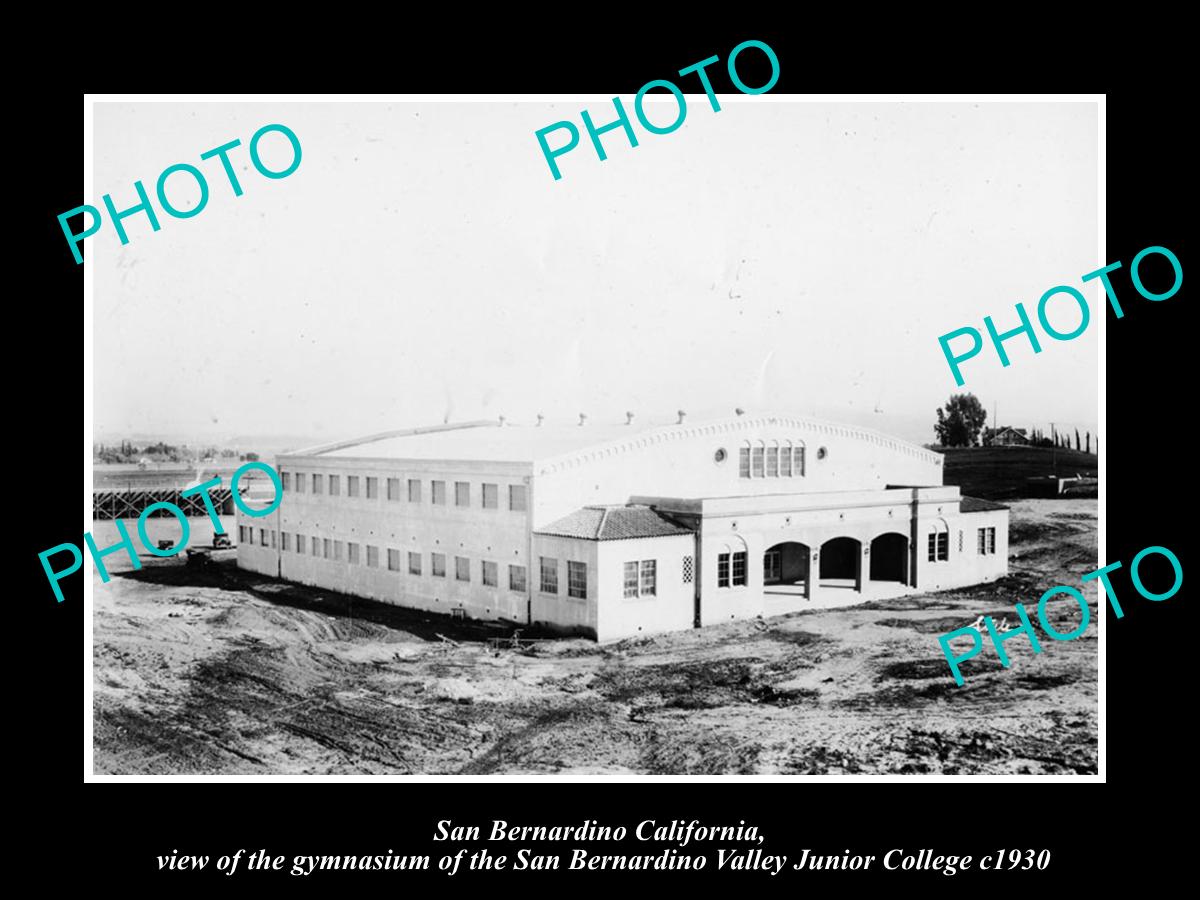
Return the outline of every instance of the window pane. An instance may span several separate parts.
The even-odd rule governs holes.
[[[400,501],[401,497],[400,478],[387,478],[387,499],[390,501]]]
[[[415,552],[408,552],[408,569],[410,574],[417,575],[422,575],[422,559],[420,554]]]
[[[498,507],[498,486],[495,484],[488,484],[486,483],[482,485],[482,504],[483,508],[494,509]]]
[[[751,470],[750,447],[742,447],[739,451],[739,477],[749,478],[751,474]]]
[[[793,451],[793,474],[796,476],[805,476],[805,447],[796,447]]]
[[[374,499],[378,498],[378,477],[370,476],[366,476],[366,497],[369,499]]]
[[[333,544],[333,557],[335,561],[341,561],[343,557],[343,542],[335,540]]]
[[[455,556],[456,570],[456,580],[461,581],[470,581],[470,566],[467,558]]]
[[[446,573],[445,562],[445,555],[440,553],[431,553],[431,575],[438,577],[445,577]]]
[[[779,448],[775,447],[767,448],[766,469],[766,473],[767,477],[778,477],[778,468]]]
[[[792,474],[792,456],[793,450],[789,447],[785,447],[780,449],[779,457],[780,477],[790,477]]]
[[[336,475],[329,475],[328,480],[329,494],[332,496],[338,496],[340,493],[340,476]]]
[[[321,540],[318,536],[313,536],[310,543],[312,555],[319,558],[321,557],[322,545]]]
[[[417,503],[421,501],[421,484],[420,480],[414,479],[408,479],[408,498],[409,502]]]
[[[639,582],[639,563],[635,561],[624,563],[624,598],[633,598],[638,596]]]
[[[455,482],[455,489],[456,506],[465,507],[470,505],[469,500],[469,483],[465,482]]]
[[[431,502],[436,505],[444,505],[446,500],[445,482],[440,480],[433,480],[431,483]]]
[[[526,591],[526,571],[524,566],[514,565],[509,565],[509,582],[510,590],[520,592]]]
[[[291,490],[291,472],[281,472],[281,481],[284,492]]]
[[[366,550],[368,567],[378,567],[379,561],[378,547],[367,545]]]
[[[297,493],[304,493],[305,481],[305,475],[300,472],[295,472],[295,487]]]
[[[348,561],[352,564],[359,564],[360,560],[359,552],[360,554],[359,543],[352,542],[347,545],[348,551]]]
[[[483,561],[481,567],[482,583],[486,586],[497,587],[497,565],[495,562]]]
[[[732,584],[736,586],[746,585],[746,567],[747,553],[743,551],[733,553],[732,566]]]
[[[400,551],[396,549],[388,548],[387,553],[387,561],[389,571],[400,571]]]
[[[558,594],[557,564],[557,560],[549,558],[540,557],[540,590],[545,593]]]
[[[350,497],[359,497],[359,476],[347,476],[347,495]]]
[[[526,511],[526,487],[523,485],[509,485],[509,508],[513,511]]]
[[[928,537],[928,561],[936,561],[936,533],[931,532]]]
[[[315,473],[312,476],[312,494],[322,494],[322,487],[323,475]]]
[[[641,562],[641,594],[644,596],[652,596],[656,594],[656,560],[646,560]]]
[[[573,598],[586,599],[587,595],[587,563],[575,561],[568,561],[568,595]]]
[[[297,533],[296,538],[296,552],[299,554],[305,554],[305,535]]]
[[[730,553],[723,553],[718,555],[718,587],[730,587]]]
[[[752,477],[764,477],[764,454],[765,452],[763,447],[754,447],[752,453]]]

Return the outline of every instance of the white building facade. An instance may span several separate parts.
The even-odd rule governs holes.
[[[869,430],[787,415],[740,415],[726,419],[658,426],[471,423],[393,432],[283,455],[277,461],[285,497],[274,513],[257,519],[238,512],[238,565],[292,581],[432,612],[529,624],[609,640],[798,610],[834,607],[914,592],[961,587],[1007,574],[1008,510],[998,504],[961,497],[957,487],[943,487],[941,455]]]

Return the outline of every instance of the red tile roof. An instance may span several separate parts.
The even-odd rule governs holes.
[[[693,531],[672,521],[654,510],[644,506],[625,506],[617,507],[589,506],[580,509],[542,528],[535,530],[539,534],[600,541],[656,537],[693,533]]]

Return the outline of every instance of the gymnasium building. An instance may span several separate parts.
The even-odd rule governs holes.
[[[300,583],[438,613],[543,625],[605,641],[800,610],[848,606],[867,600],[972,585],[1007,573],[1008,508],[961,495],[958,488],[944,485],[941,455],[866,429],[789,415],[742,414],[727,418],[639,427],[631,414],[619,424],[571,423],[482,421],[395,431],[281,455],[276,462],[285,495],[276,512],[258,519],[238,511],[238,566]]]

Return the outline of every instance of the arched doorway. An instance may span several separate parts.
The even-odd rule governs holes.
[[[838,537],[825,542],[820,548],[819,559],[819,578],[821,588],[848,588],[861,591],[861,541],[847,537]]]
[[[765,551],[763,559],[763,576],[764,592],[798,595],[806,598],[810,596],[810,549],[806,544],[795,542],[783,542],[774,545]]]
[[[875,538],[870,545],[870,558],[869,577],[871,581],[908,583],[908,537],[898,533],[886,533]]]

